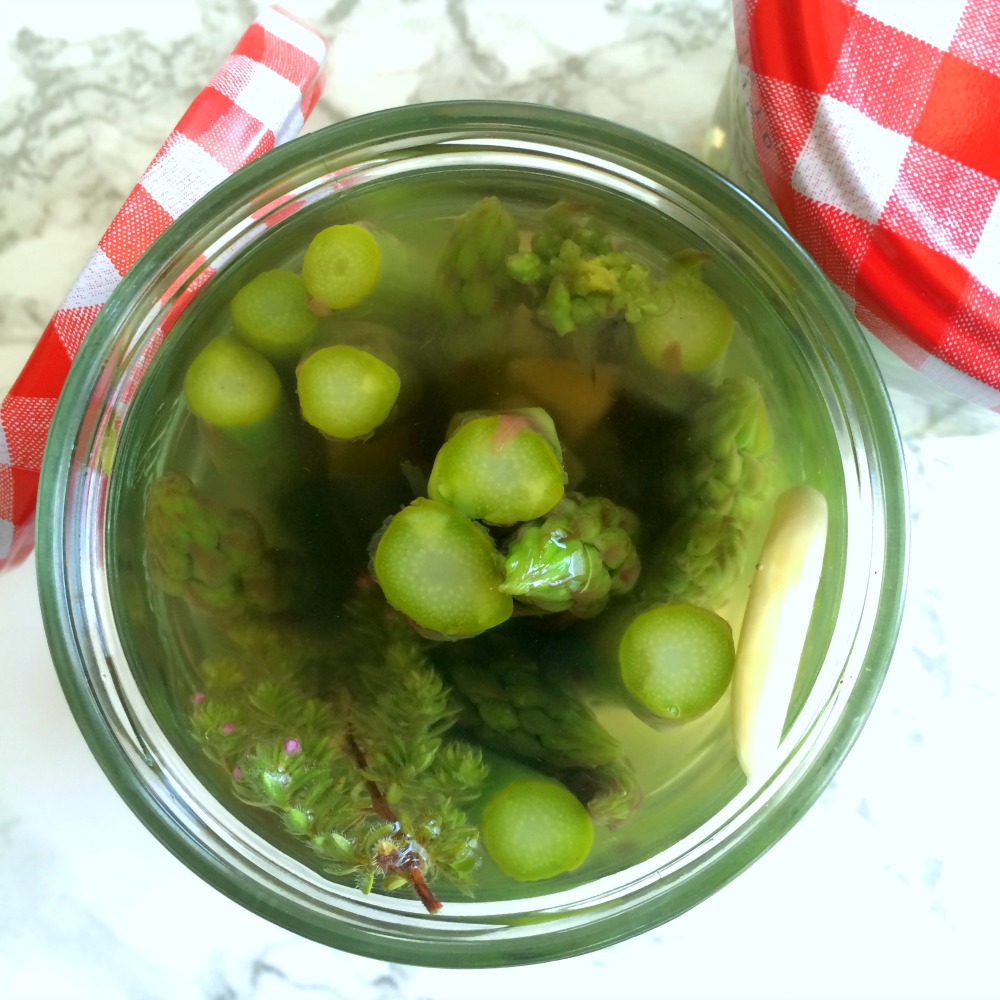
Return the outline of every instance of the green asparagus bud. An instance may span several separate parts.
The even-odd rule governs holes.
[[[453,324],[469,318],[478,319],[490,316],[510,304],[515,285],[506,268],[506,259],[518,250],[519,238],[517,226],[498,198],[492,196],[483,199],[457,219],[439,260],[435,282],[435,294],[445,321]]]
[[[550,510],[564,496],[565,474],[561,462],[561,451],[551,418],[539,407],[494,414],[465,414],[457,421],[458,425],[436,456],[428,484],[430,498],[449,504],[469,517],[497,525],[507,525],[536,518]]]
[[[156,586],[169,594],[182,597],[206,612],[228,616],[250,613],[268,613],[283,610],[290,602],[290,591],[280,557],[266,548],[261,527],[250,512],[226,509],[197,493],[191,480],[181,474],[167,474],[154,481],[148,495],[144,518],[144,533],[150,577]]]
[[[596,767],[616,759],[620,752],[617,742],[604,731],[589,708],[571,692],[556,690],[556,685],[548,683],[533,662],[509,657],[496,659],[487,666],[456,655],[445,658],[446,675],[465,710],[461,721],[487,746],[517,758],[544,763],[544,770],[549,772],[571,767]]]
[[[633,324],[655,309],[649,272],[629,252],[616,247],[613,240],[593,218],[580,208],[561,202],[543,214],[541,227],[533,239],[531,252],[514,254],[507,261],[508,274],[531,291],[539,319],[561,336],[577,330],[594,332],[613,320],[624,319]]]
[[[438,501],[421,497],[392,517],[380,535],[374,540],[373,569],[378,583],[390,604],[428,632],[452,638],[470,637],[500,624],[509,618],[513,609],[512,599],[499,591],[502,580],[502,558],[485,530],[456,509]]]
[[[705,399],[692,416],[692,430],[686,454],[666,488],[666,499],[678,509],[678,517],[658,545],[645,579],[643,598],[660,601],[686,601],[712,610],[722,605],[730,588],[746,569],[750,534],[768,490],[772,474],[768,415],[759,386],[749,377],[739,376],[726,380]]]
[[[469,732],[482,745],[520,761],[564,783],[577,795],[596,820],[614,825],[624,820],[642,799],[637,783],[617,741],[605,731],[591,709],[572,686],[544,675],[535,663],[513,656],[494,646],[490,651],[497,654],[484,663],[467,657],[464,650],[453,646],[442,650],[437,661],[451,687],[453,697],[460,710],[459,727]]]
[[[632,512],[603,497],[586,497],[578,493],[569,493],[543,519],[520,527],[507,546],[504,582],[500,589],[519,600],[548,612],[568,611],[576,617],[589,618],[603,610],[610,597],[630,592],[638,578],[640,565],[635,545],[639,522]]]
[[[656,287],[654,294],[657,312],[643,316],[635,328],[637,346],[647,362],[655,368],[666,373],[704,373],[717,368],[724,357],[733,334],[734,320],[726,304],[711,287],[702,280],[701,271],[706,255],[696,251],[686,251],[672,258],[669,273]]]

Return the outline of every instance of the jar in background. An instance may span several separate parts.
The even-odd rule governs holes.
[[[860,323],[873,336],[873,349],[893,388],[930,399],[957,395],[989,409],[1000,411],[1000,159],[994,152],[1000,91],[1000,36],[990,6],[973,2],[933,6],[812,0],[737,2],[735,8],[737,59],[728,76],[705,151],[707,161],[731,178],[785,225],[839,287]]]

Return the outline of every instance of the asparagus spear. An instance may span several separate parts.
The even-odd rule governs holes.
[[[250,346],[276,363],[286,362],[299,356],[315,337],[318,327],[318,317],[309,307],[309,294],[300,275],[280,268],[261,272],[237,291],[230,303],[230,314],[236,334]]]
[[[237,336],[221,335],[211,340],[189,365],[184,382],[184,393],[189,410],[198,420],[202,437],[216,465],[221,469],[246,471],[267,466],[272,478],[280,478],[294,467],[300,448],[291,410],[278,372],[267,358]]]
[[[669,603],[646,608],[631,621],[622,636],[618,651],[618,663],[622,685],[641,710],[640,715],[648,712],[657,718],[680,721],[696,718],[706,712],[721,698],[731,680],[735,653],[731,628],[725,620],[713,612],[691,604]]]
[[[421,496],[393,517],[374,541],[372,564],[375,577],[389,603],[427,632],[450,638],[471,637],[507,621],[513,610],[512,598],[500,592],[503,563],[493,541],[483,528],[449,505]]]
[[[185,397],[189,407],[196,417],[214,426],[229,429],[257,428],[277,412],[282,400],[281,382],[273,366],[257,351],[233,337],[219,336],[210,341],[189,366],[184,383]]]
[[[576,331],[596,331],[614,319],[624,319],[633,324],[655,309],[649,272],[627,251],[619,248],[604,228],[581,207],[561,201],[543,214],[540,228],[533,238],[530,252],[514,254],[506,261],[509,276],[529,290],[540,320],[561,336]]]
[[[302,360],[296,369],[296,383],[303,419],[322,433],[335,440],[356,440],[365,438],[388,419],[396,403],[400,390],[400,377],[396,370],[371,353],[346,344],[336,344],[318,349]]]
[[[640,319],[635,328],[636,343],[641,354],[651,366],[667,374],[698,373],[702,381],[706,381],[709,373],[719,368],[732,338],[734,327],[733,316],[725,303],[701,277],[702,266],[708,255],[689,249],[670,259],[667,276],[657,284],[653,294],[656,310]]]
[[[710,391],[693,415],[685,452],[665,490],[665,501],[678,509],[675,522],[654,547],[653,558],[647,561],[641,597],[651,601],[687,601],[713,610],[722,605],[730,588],[746,569],[750,535],[772,479],[768,414],[758,384],[748,376],[734,376]]]
[[[355,306],[369,295],[378,283],[382,261],[381,249],[374,235],[366,227],[355,224],[329,226],[314,236],[306,250],[302,265],[302,278],[306,288],[321,309],[338,310]]]
[[[562,450],[551,417],[539,407],[496,413],[465,413],[455,417],[453,431],[436,455],[428,483],[428,494],[431,498],[453,506],[469,517],[497,525],[510,525],[540,516],[553,508],[563,496],[566,476],[562,464]]]
[[[197,492],[191,480],[182,474],[171,473],[154,480],[147,497],[143,527],[150,576],[154,584],[169,594],[181,597],[205,611],[230,617],[251,613],[272,613],[286,609],[292,601],[291,573],[286,570],[290,558],[267,548],[259,522],[247,511],[225,509]]]
[[[634,513],[603,497],[588,497],[576,492],[566,495],[545,517],[521,526],[507,544],[504,581],[500,590],[547,612],[567,611],[576,617],[589,618],[601,612],[611,596],[628,593],[637,582],[640,566],[635,543],[639,525]]]
[[[482,828],[484,844],[491,858],[504,873],[519,881],[536,881],[549,878],[580,866],[589,854],[594,840],[593,821],[578,800],[568,789],[553,781],[529,778],[510,782],[489,798],[483,811]]]
[[[642,796],[630,766],[616,740],[605,731],[590,708],[570,682],[544,673],[538,664],[507,649],[502,640],[485,643],[478,654],[467,652],[467,647],[450,646],[436,650],[435,660],[452,689],[452,696],[460,712],[458,726],[484,746],[515,759],[565,784],[584,804],[595,820],[612,826],[621,822],[638,806]]]
[[[515,283],[507,273],[506,262],[508,257],[516,252],[519,242],[517,226],[498,198],[492,195],[482,199],[457,219],[439,258],[435,280],[435,297],[446,324],[454,325],[467,320],[478,320],[493,316],[510,306],[515,299]]]

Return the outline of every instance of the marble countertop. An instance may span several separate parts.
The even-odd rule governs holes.
[[[892,389],[907,456],[913,523],[910,591],[900,641],[882,693],[859,742],[819,801],[767,855],[727,888],[669,925],[604,951],[545,966],[487,972],[439,972],[355,958],[296,937],[235,905],[190,873],[149,834],[116,795],[93,760],[67,709],[45,646],[31,560],[0,578],[0,996],[7,1000],[258,1000],[323,997],[356,1000],[452,1000],[561,992],[580,1000],[631,990],[683,997],[752,1000],[983,998],[996,995],[997,799],[993,738],[1000,709],[996,633],[1000,417],[930,390],[913,393],[900,383]],[[0,393],[5,391],[107,224],[159,144],[256,13],[250,0],[175,0],[168,4],[36,0],[8,7],[0,21]],[[517,98],[569,107],[619,120],[697,153],[733,50],[729,0],[586,0],[574,5],[523,0],[291,0],[285,5],[326,32],[333,42],[330,79],[308,129],[375,108],[445,97]]]

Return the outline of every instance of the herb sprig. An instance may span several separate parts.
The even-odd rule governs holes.
[[[193,696],[195,733],[207,752],[231,773],[233,791],[242,801],[280,813],[289,832],[306,840],[322,859],[324,870],[335,877],[352,877],[364,893],[377,887],[390,892],[409,885],[430,913],[442,906],[427,884],[439,877],[468,892],[480,860],[477,828],[468,821],[464,809],[478,794],[487,773],[479,748],[446,738],[455,716],[441,679],[424,655],[420,638],[372,591],[364,586],[350,602],[343,627],[327,638],[297,635],[286,624],[244,623],[229,630],[230,651],[202,663],[203,688]]]

